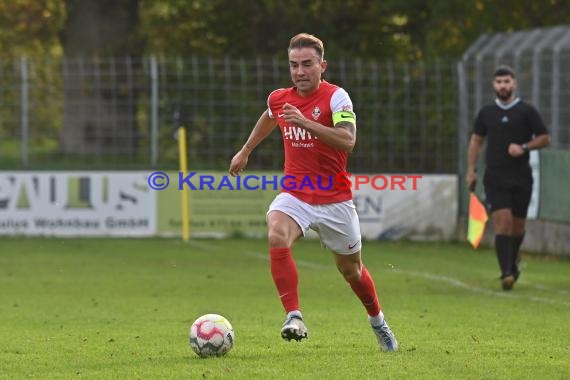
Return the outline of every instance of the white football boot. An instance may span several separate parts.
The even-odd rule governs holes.
[[[382,324],[377,326],[371,325],[372,329],[375,334],[378,341],[379,346],[382,351],[389,352],[397,351],[399,346],[394,334],[385,320],[384,320]]]
[[[308,332],[306,327],[301,317],[296,315],[292,315],[287,318],[283,325],[281,329],[281,337],[284,339],[289,341],[292,340],[300,341],[300,340],[308,338]]]

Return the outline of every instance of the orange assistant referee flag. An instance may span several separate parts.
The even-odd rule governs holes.
[[[468,241],[472,244],[474,248],[477,248],[483,236],[485,228],[486,221],[489,220],[484,206],[474,193],[470,191],[469,211],[468,230],[467,237]]]

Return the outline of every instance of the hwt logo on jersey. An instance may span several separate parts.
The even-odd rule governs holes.
[[[283,126],[283,138],[286,140],[304,141],[311,140],[316,140],[317,138],[316,136],[312,136],[310,132],[302,128],[293,126]]]
[[[317,140],[317,137],[312,135],[310,132],[302,128],[293,126],[283,126],[283,136],[284,140],[293,140],[292,145],[295,148],[313,148],[314,144],[312,140]]]

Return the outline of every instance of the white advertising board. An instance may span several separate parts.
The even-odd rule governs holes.
[[[457,177],[453,175],[414,175],[422,178],[415,178],[415,190],[412,178],[408,175],[383,175],[389,181],[387,187],[380,190],[386,182],[382,179],[376,181],[376,189],[371,183],[360,185],[353,190],[354,200],[360,220],[362,236],[367,239],[395,240],[402,238],[407,238],[415,240],[446,240],[453,239],[457,223],[458,204],[457,187]],[[390,186],[390,182],[394,182],[394,177],[401,179],[407,177],[401,185]]]
[[[0,172],[0,235],[84,236],[141,236],[154,235],[156,231],[156,192],[150,189],[147,184],[148,172],[69,172]]]

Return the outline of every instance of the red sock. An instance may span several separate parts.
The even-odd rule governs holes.
[[[290,248],[270,248],[270,264],[272,276],[280,297],[282,303],[287,313],[296,310],[300,310],[298,296],[298,275],[296,267],[292,257],[291,250]]]
[[[364,265],[362,265],[360,281],[349,282],[350,286],[361,301],[370,316],[377,316],[380,312],[380,306],[374,283],[372,278]]]

